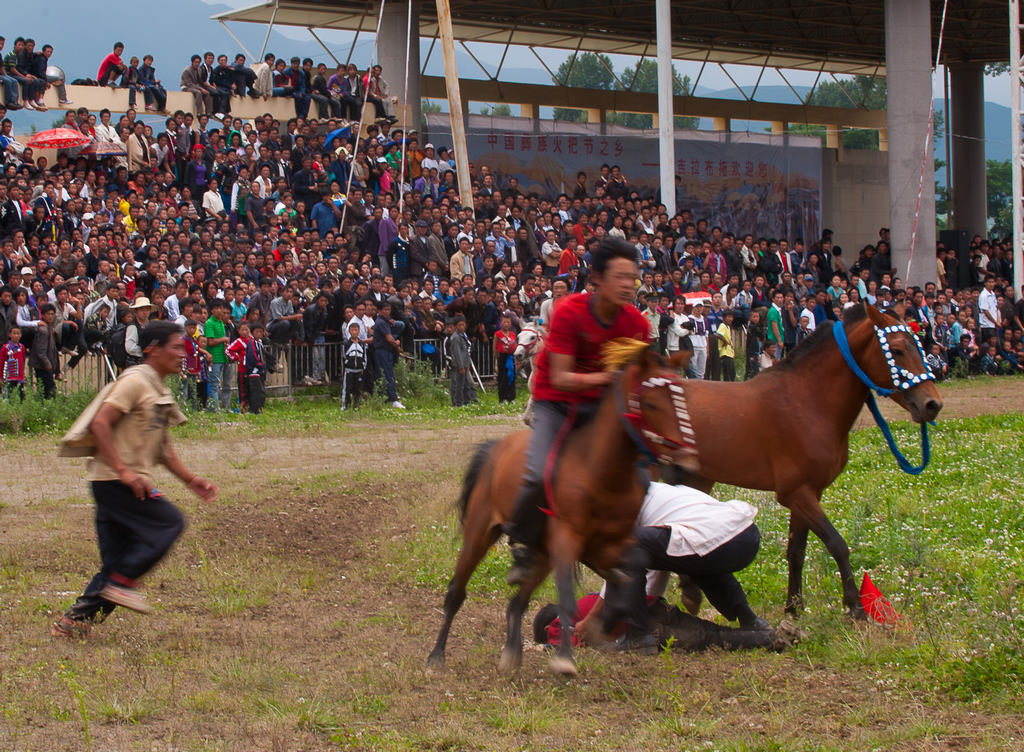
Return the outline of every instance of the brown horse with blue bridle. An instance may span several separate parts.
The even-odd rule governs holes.
[[[919,474],[928,462],[927,424],[941,411],[942,402],[914,331],[900,322],[867,304],[846,309],[843,322],[825,322],[788,357],[747,382],[686,381],[686,394],[698,448],[699,469],[696,473],[676,469],[663,473],[666,482],[683,483],[709,492],[716,482],[774,492],[779,503],[791,511],[787,552],[789,575],[786,611],[797,612],[802,608],[802,575],[808,534],[811,530],[821,539],[839,567],[844,603],[854,617],[864,616],[845,540],[830,522],[820,504],[822,493],[842,472],[848,461],[848,436],[866,401],[902,470]],[[910,413],[911,419],[921,425],[923,462],[915,468],[900,454],[875,402],[875,394],[890,398]]]

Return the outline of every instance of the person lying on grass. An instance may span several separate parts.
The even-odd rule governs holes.
[[[636,543],[630,555],[629,578],[626,583],[607,583],[599,595],[586,597],[579,603],[574,640],[595,643],[613,642],[618,649],[651,650],[671,637],[684,649],[697,650],[713,646],[732,648],[772,646],[776,630],[751,610],[745,592],[733,574],[749,566],[759,550],[760,533],[754,521],[758,509],[740,500],[722,502],[696,489],[652,481],[648,488],[634,531]],[[689,578],[728,621],[738,621],[739,629],[725,627],[681,613],[662,600],[671,572]],[[535,636],[540,634],[538,620],[550,632],[551,621],[542,609],[535,622]],[[598,615],[603,617],[603,630],[598,626]]]

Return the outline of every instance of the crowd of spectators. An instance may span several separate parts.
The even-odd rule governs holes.
[[[473,196],[459,197],[452,151],[393,125],[392,100],[377,68],[360,77],[353,65],[328,77],[324,67],[294,59],[290,69],[271,55],[253,68],[208,54],[194,57],[182,77],[183,89],[195,83],[195,112],[174,111],[157,127],[136,115],[68,109],[63,124],[124,153],[100,158],[62,149],[52,164],[21,143],[2,109],[0,197],[0,345],[17,341],[27,359],[20,370],[5,360],[4,375],[33,370],[46,395],[52,395],[65,350],[74,369],[88,352],[132,347],[110,339],[118,328],[154,318],[193,323],[195,381],[205,383],[205,403],[213,409],[230,405],[230,353],[242,323],[248,324],[242,351],[259,327],[259,348],[292,345],[310,353],[295,378],[311,384],[340,378],[353,332],[366,358],[366,380],[380,378],[391,402],[400,407],[392,371],[397,356],[414,354],[414,340],[433,340],[437,347],[415,352],[440,367],[455,333],[462,332],[470,347],[486,350],[520,328],[528,318],[548,319],[558,296],[586,290],[590,252],[607,235],[633,242],[641,272],[635,302],[651,323],[651,333],[665,352],[692,347],[691,378],[735,379],[741,347],[746,378],[794,347],[822,321],[841,318],[845,307],[866,300],[904,318],[917,328],[933,368],[941,374],[1018,372],[1024,367],[1021,303],[1013,296],[1009,243],[974,237],[969,277],[960,283],[955,252],[937,248],[936,280],[920,288],[905,288],[891,260],[887,230],[850,259],[826,232],[811,241],[755,237],[744,228],[717,227],[682,206],[675,216],[634,189],[618,165],[603,165],[599,175],[580,174],[571,195],[545,196],[523,191],[514,177],[500,179],[483,164],[470,165]],[[150,56],[124,64],[119,43],[99,68],[99,83],[135,86],[154,110],[167,101]],[[268,114],[250,121],[230,116],[230,95],[294,97],[297,116],[282,123]],[[378,116],[360,137],[351,123],[359,114],[361,89]],[[320,104],[321,119],[307,118],[310,100]],[[334,342],[338,355],[324,352]]]
[[[14,111],[24,108],[30,110],[44,111],[48,109],[42,100],[46,90],[56,86],[59,104],[63,106],[71,104],[63,80],[49,82],[47,72],[53,52],[53,45],[45,44],[37,52],[34,39],[16,38],[9,52],[4,55],[3,50],[6,44],[6,39],[0,35],[0,87],[5,105],[9,110]]]

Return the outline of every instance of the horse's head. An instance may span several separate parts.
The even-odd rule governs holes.
[[[524,325],[517,337],[517,346],[513,354],[514,360],[517,367],[521,365],[524,360],[532,356],[533,353],[540,341],[540,331],[536,324],[529,323]]]
[[[867,326],[873,327],[873,333],[864,339],[867,345],[857,357],[860,366],[876,385],[894,390],[890,396],[894,401],[908,411],[915,422],[922,423],[934,420],[942,407],[943,403],[924,357],[924,353],[915,334],[899,320],[880,311],[870,304],[865,304]]]
[[[667,464],[693,465],[696,455],[693,433],[687,409],[683,381],[664,358],[649,346],[629,345],[635,349],[614,387],[620,420],[638,449],[651,460]]]

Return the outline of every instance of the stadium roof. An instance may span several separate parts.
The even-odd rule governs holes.
[[[845,74],[885,74],[884,0],[671,0],[674,58],[729,64],[759,65]],[[654,1],[610,0],[451,0],[455,40],[654,57]],[[1006,0],[949,0],[943,46],[943,62],[995,62],[1008,60],[1009,20]],[[213,15],[216,20],[281,24],[291,26],[373,32],[378,4],[364,0],[269,0],[261,4]],[[437,34],[436,8],[433,2],[420,3],[420,36],[429,39]],[[931,0],[933,49],[937,44],[943,1]]]

